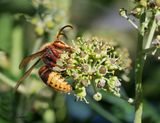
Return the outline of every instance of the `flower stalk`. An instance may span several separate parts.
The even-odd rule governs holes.
[[[143,65],[144,61],[143,50],[143,41],[144,35],[143,31],[145,27],[144,28],[143,24],[145,21],[145,12],[142,12],[140,19],[140,30],[141,30],[138,35],[137,51],[136,54],[135,70],[135,116],[134,123],[141,123],[141,120],[143,108],[143,97],[142,82],[142,77]]]
[[[140,27],[141,33],[138,34],[138,40],[136,57],[135,70],[135,116],[134,123],[141,123],[142,121],[143,104],[143,98],[142,81],[142,76],[144,63],[147,56],[145,55],[148,53],[144,51],[149,51],[154,48],[151,47],[151,43],[153,40],[153,39],[157,26],[156,21],[154,16],[154,20],[153,20],[151,28],[148,28],[149,32],[149,37],[148,35],[147,39],[144,38],[146,34],[145,31],[144,33],[145,28],[144,24],[147,17],[146,15],[146,11],[144,8],[144,12],[143,10],[140,18]],[[143,47],[143,43],[145,43],[144,50]],[[145,50],[148,49],[150,50]]]
[[[156,18],[154,16],[154,20],[153,20],[151,28],[149,34],[148,38],[144,47],[144,49],[145,49],[149,48],[153,39],[154,34],[157,27]],[[157,15],[159,11],[157,11],[156,13]]]
[[[136,84],[135,89],[135,119],[134,123],[141,123],[142,109],[143,106],[142,99],[143,101],[142,97],[143,99],[142,84],[142,78],[143,64],[144,60],[143,58],[142,49],[143,37],[140,33],[139,35],[138,42],[138,46],[136,46],[140,48],[137,48],[137,56],[135,66],[135,86]]]
[[[134,103],[135,109],[135,114],[134,123],[141,123],[142,121],[143,103],[143,97],[142,82],[142,78],[144,63],[147,57],[148,53],[153,52],[155,53],[159,49],[160,45],[159,36],[158,34],[156,39],[154,39],[154,38],[156,30],[157,29],[159,25],[158,24],[159,19],[158,18],[160,13],[159,9],[160,10],[159,6],[156,2],[146,1],[133,1],[136,3],[136,7],[131,11],[131,15],[132,15],[139,20],[138,35],[138,39],[136,55],[135,68],[135,99]],[[123,9],[120,10],[120,14],[122,17],[129,18],[123,13],[127,13],[127,11]],[[153,46],[150,45],[152,44]]]

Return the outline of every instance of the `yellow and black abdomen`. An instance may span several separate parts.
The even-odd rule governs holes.
[[[56,72],[54,72],[46,67],[45,65],[44,67],[43,67],[39,70],[39,74],[44,83],[45,83],[54,89],[58,91],[65,92],[63,93],[67,93],[71,92],[72,88],[70,84],[68,84],[60,74]]]

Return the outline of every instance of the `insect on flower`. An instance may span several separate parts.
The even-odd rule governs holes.
[[[61,35],[65,36],[65,34],[63,32],[64,29],[68,27],[72,28],[72,26],[71,25],[67,25],[63,27],[59,30],[59,31],[56,37],[56,40],[52,42],[44,44],[40,49],[39,51],[24,58],[21,62],[19,66],[20,70],[22,68],[32,60],[38,57],[40,58],[24,73],[24,74],[18,81],[15,86],[14,91],[16,91],[23,80],[30,74],[33,69],[41,60],[43,61],[45,65],[40,68],[38,74],[39,72],[39,75],[45,84],[46,84],[52,88],[58,91],[59,91],[63,92],[68,93],[72,90],[72,86],[66,82],[62,76],[58,72],[54,72],[52,68],[56,66],[58,67],[62,67],[58,65],[57,66],[56,62],[59,58],[60,60],[60,55],[64,50],[68,52],[72,52],[72,48],[60,40],[59,38]]]

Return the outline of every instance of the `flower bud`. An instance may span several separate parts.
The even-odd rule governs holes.
[[[90,81],[86,79],[82,79],[81,82],[86,88],[88,85],[90,85]]]
[[[94,52],[97,52],[95,53],[100,54],[101,52],[101,50],[97,48],[95,48]]]
[[[159,35],[156,37],[157,38],[153,40],[152,44],[155,46],[160,46],[160,35]]]
[[[105,86],[106,82],[106,80],[102,78],[97,84],[97,87],[102,88]]]
[[[83,59],[86,55],[82,50],[80,53],[80,55]]]
[[[147,7],[147,0],[141,0],[139,1],[140,5],[141,5],[145,7]]]
[[[115,88],[121,86],[121,84],[119,80],[116,76],[112,76],[108,81],[108,85],[109,83],[110,87]]]
[[[89,59],[89,62],[92,63],[93,61],[93,59]]]
[[[102,99],[102,94],[98,92],[94,94],[93,97],[94,100],[99,101]]]
[[[36,34],[40,36],[42,36],[44,34],[44,30],[42,26],[37,26],[35,29]]]
[[[87,98],[85,98],[87,94],[86,95],[86,91],[85,87],[78,87],[75,92],[76,100],[79,101],[77,100],[83,101],[84,100],[88,105],[89,102],[85,99]]]
[[[54,22],[51,20],[49,20],[45,22],[47,28],[52,29],[54,26]]]
[[[75,92],[78,97],[82,98],[86,96],[86,91],[85,87],[77,87],[77,91]]]
[[[37,24],[38,22],[38,18],[37,17],[33,17],[31,20],[32,25],[33,24]]]
[[[134,101],[134,99],[130,98],[129,97],[128,102],[132,104]]]
[[[139,17],[142,10],[143,9],[139,7],[135,7],[137,8],[134,8],[131,12],[132,15],[136,17]]]
[[[123,8],[122,7],[119,11],[120,16],[121,16],[127,19],[128,18],[127,13],[127,11]]]
[[[82,71],[84,72],[88,72],[89,70],[89,65],[85,64],[83,64],[82,67]]]
[[[78,78],[79,74],[78,76],[78,73],[74,73],[71,75],[75,78]]]
[[[99,72],[100,74],[104,74],[105,75],[107,71],[106,67],[103,65],[99,67]]]

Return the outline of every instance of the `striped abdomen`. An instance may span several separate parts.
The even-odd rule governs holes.
[[[45,65],[44,67],[43,67],[39,70],[39,74],[41,78],[43,81],[44,82],[51,87],[56,90],[59,91],[67,93],[69,93],[72,89],[71,85],[67,83],[64,79],[59,73],[55,72],[54,72],[46,67]]]

